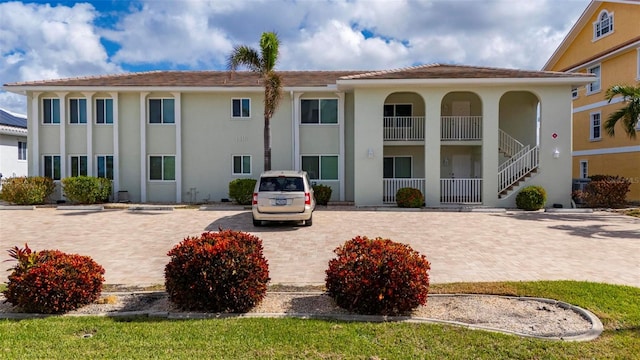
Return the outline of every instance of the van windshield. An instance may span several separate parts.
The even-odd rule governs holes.
[[[265,177],[261,178],[260,183],[259,191],[280,191],[284,192],[297,191],[304,191],[304,185],[302,177],[282,177]]]

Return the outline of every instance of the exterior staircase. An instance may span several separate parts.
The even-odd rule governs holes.
[[[499,137],[499,152],[510,158],[501,164],[498,169],[498,198],[506,198],[521,186],[519,185],[537,174],[539,163],[539,146],[524,145],[504,131],[500,130]]]

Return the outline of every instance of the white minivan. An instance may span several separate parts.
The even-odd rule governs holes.
[[[315,208],[315,200],[312,187],[307,174],[305,171],[293,171],[273,170],[262,173],[256,184],[253,194],[252,205],[253,226],[261,226],[264,221],[303,221],[306,226],[312,226],[312,214]]]

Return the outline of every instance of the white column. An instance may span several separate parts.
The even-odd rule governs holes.
[[[490,206],[496,206],[498,199],[498,181],[497,177],[498,171],[499,156],[497,148],[499,141],[499,105],[501,94],[494,90],[485,90],[480,94],[481,98],[483,111],[482,125],[482,204]]]
[[[113,101],[113,136],[112,134],[113,142],[113,188],[114,186],[113,192],[117,195],[120,187],[119,164],[119,130],[118,132],[119,124],[118,99],[118,92],[111,92],[110,95]]]
[[[339,181],[339,200],[344,202],[345,196],[345,176],[346,172],[345,165],[345,121],[344,117],[345,109],[345,92],[339,92],[335,94],[338,96],[338,113],[339,135],[338,177]]]
[[[440,160],[441,146],[441,103],[444,96],[443,92],[427,92],[421,94],[425,103],[425,143],[424,147],[425,157],[425,202],[427,206],[440,206],[440,173],[442,164]]]
[[[147,178],[147,165],[146,142],[146,113],[147,115],[146,96],[150,93],[146,92],[140,92],[140,120],[140,149],[141,153],[140,166],[141,171],[140,184],[140,200],[142,203],[146,202],[147,195],[147,191],[146,187],[147,183],[146,176]]]
[[[93,162],[94,155],[93,148],[93,137],[92,132],[94,120],[93,113],[93,96],[94,92],[86,92],[82,94],[85,96],[87,104],[86,111],[87,112],[86,116],[87,120],[86,127],[87,138],[86,143],[87,165],[87,175],[92,177],[94,173]]]
[[[61,178],[64,178],[68,176],[66,169],[67,158],[66,155],[66,123],[67,119],[66,114],[66,92],[58,92],[57,95],[60,101],[60,122],[59,126],[60,134],[60,157],[61,169],[60,167]]]
[[[30,169],[28,172],[28,176],[36,176],[41,175],[40,170],[39,136],[40,116],[41,112],[39,110],[40,92],[33,92],[31,95],[31,124],[28,129],[28,135],[31,140],[28,149],[31,161],[29,165]]]
[[[300,147],[300,98],[305,93],[299,92],[301,93],[294,93],[293,119],[293,143],[294,165],[294,170],[301,170]]]
[[[177,92],[171,93],[174,97],[174,105],[175,133],[175,173],[176,195],[176,203],[181,203],[182,185],[182,156],[181,133],[181,93]]]

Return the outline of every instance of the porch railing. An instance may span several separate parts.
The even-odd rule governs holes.
[[[482,116],[441,116],[441,140],[447,141],[468,140],[482,140]]]
[[[498,193],[500,193],[519,181],[538,167],[539,163],[539,149],[537,146],[530,149],[528,144],[522,151],[500,166],[498,174],[498,187],[499,185]]]
[[[440,180],[440,202],[443,204],[457,204],[461,203],[470,204],[477,204],[482,203],[482,179],[470,178],[445,178]]]
[[[425,125],[423,116],[395,116],[387,117],[383,117],[384,135],[384,140],[393,141],[420,141],[425,139]]]
[[[404,178],[400,179],[383,179],[383,203],[396,203],[396,194],[398,190],[405,187],[409,187],[419,189],[426,197],[425,190],[425,178]]]

